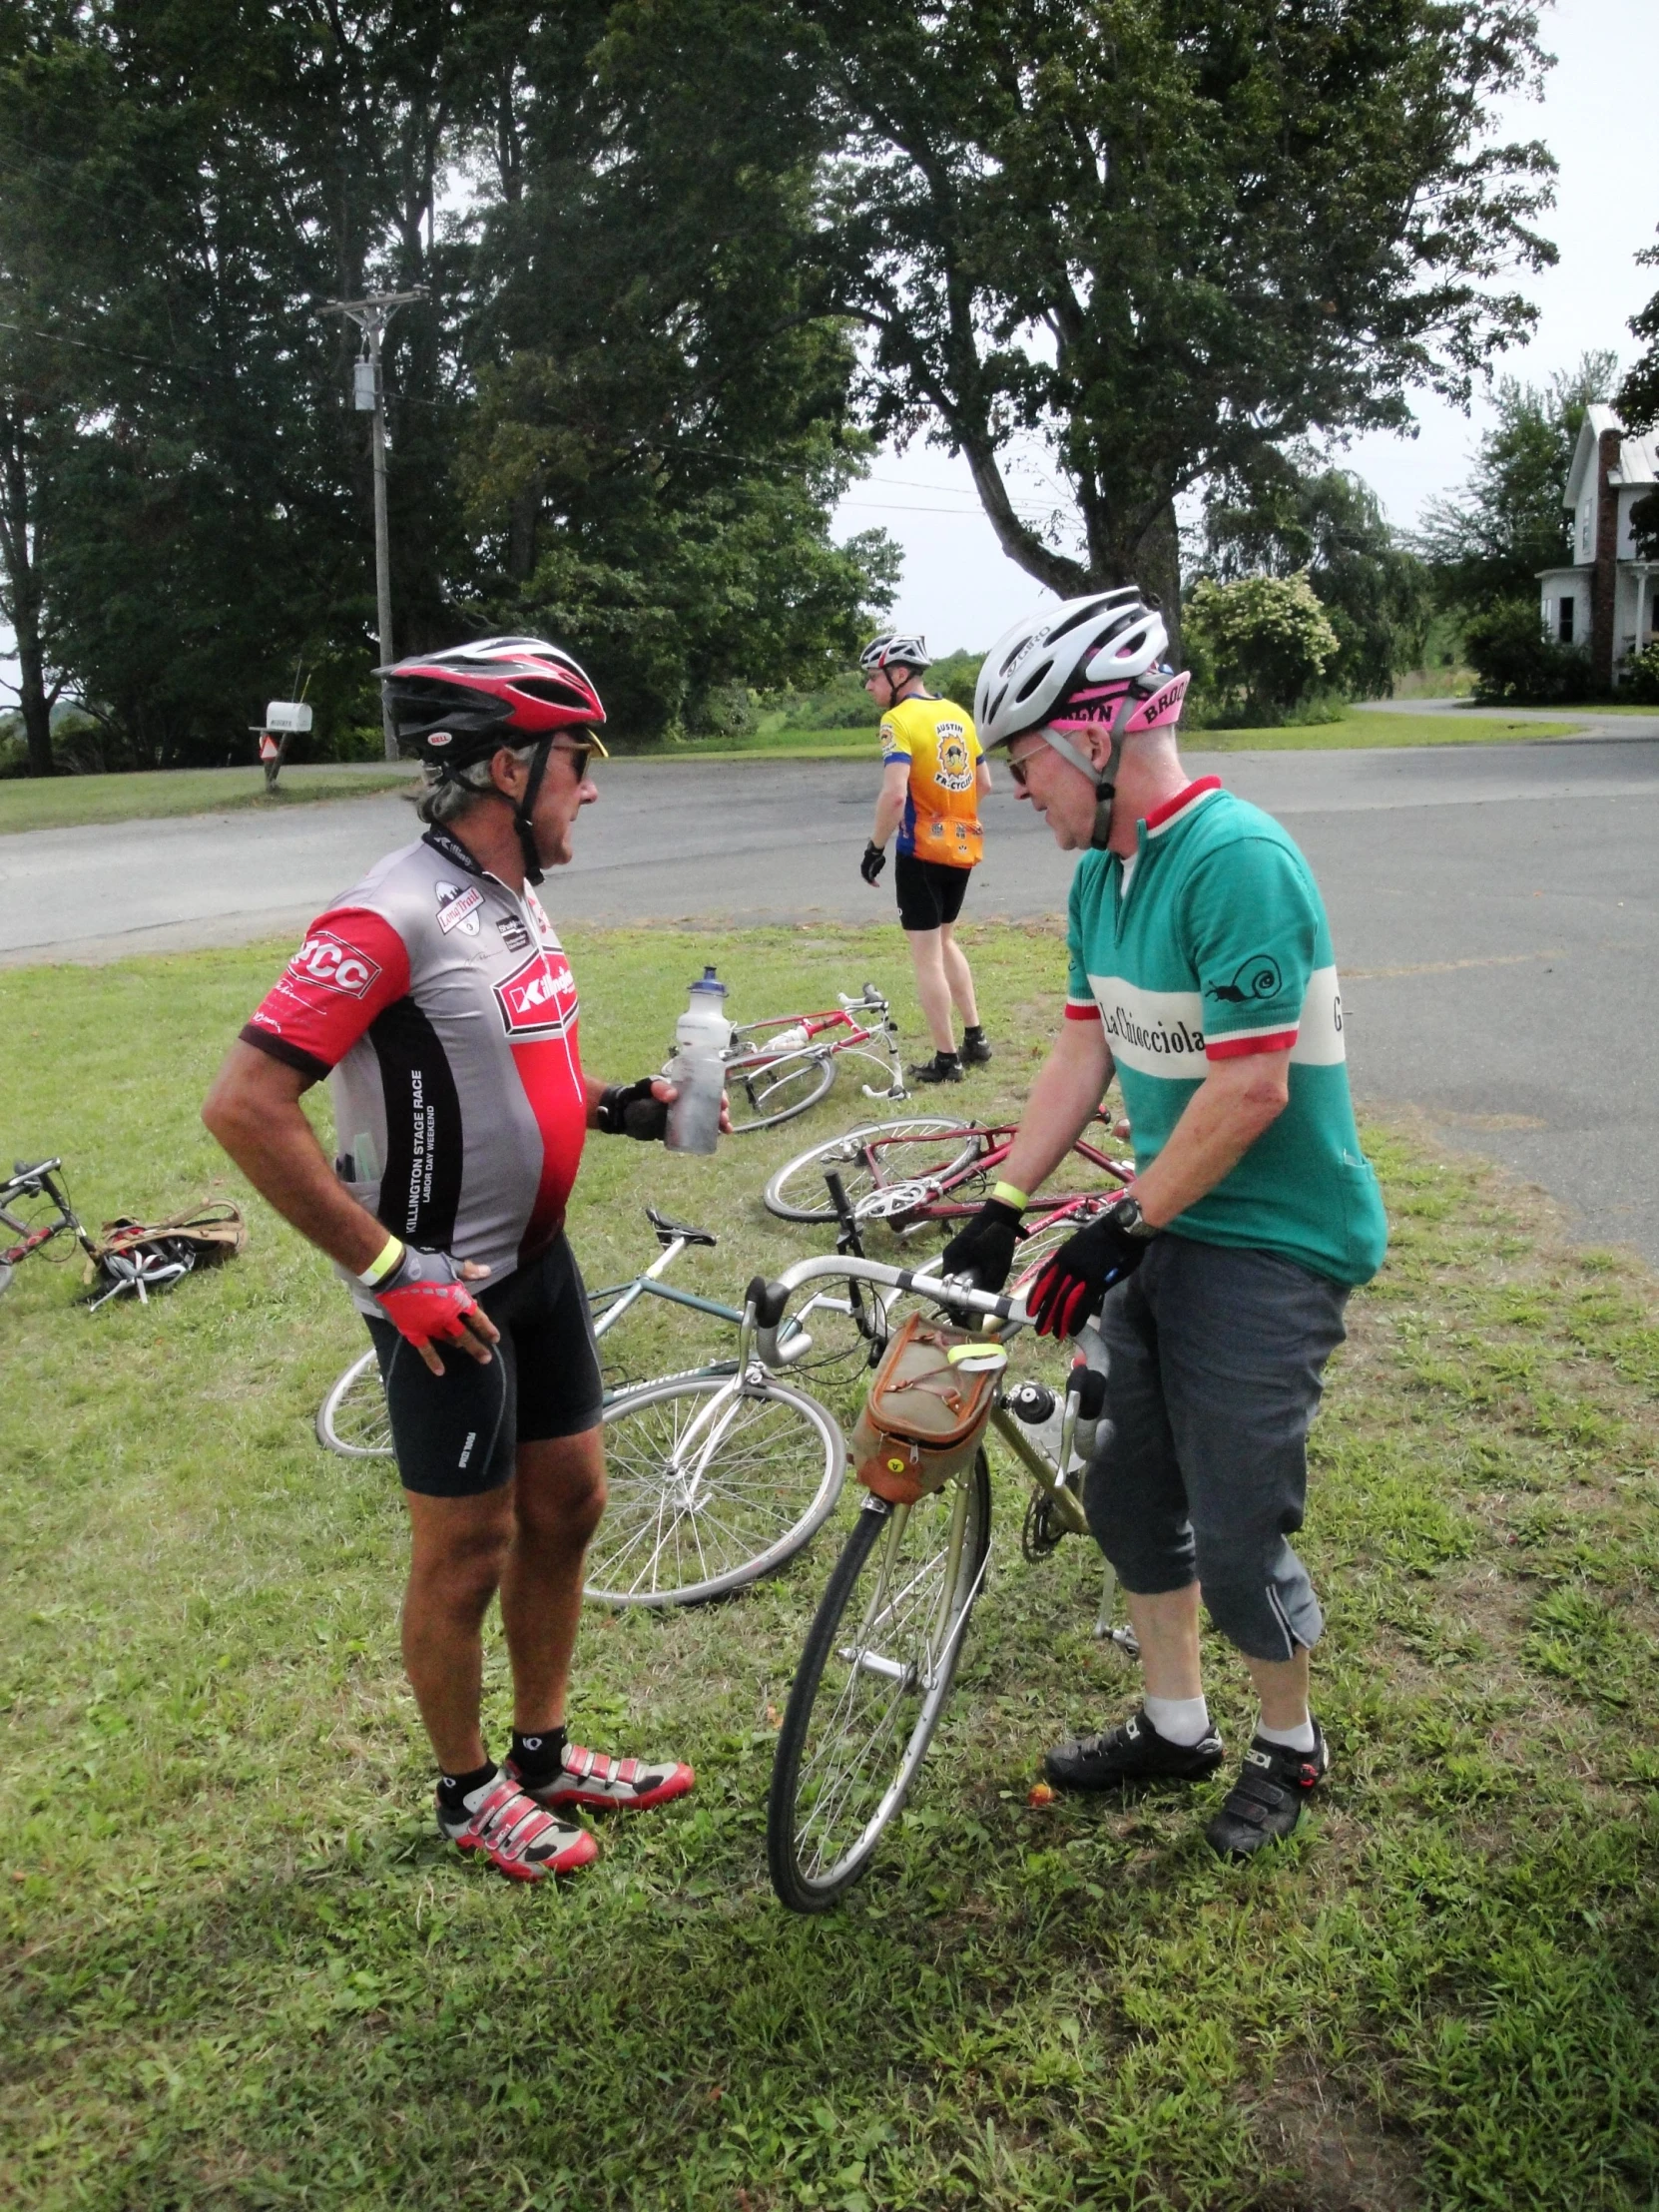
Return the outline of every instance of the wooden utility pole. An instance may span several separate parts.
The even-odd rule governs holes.
[[[394,657],[389,565],[382,361],[382,340],[386,326],[397,306],[426,298],[424,286],[397,292],[367,295],[356,301],[328,301],[319,312],[349,317],[363,334],[364,352],[355,365],[353,389],[355,409],[372,415],[373,499],[379,665],[389,665]],[[389,762],[399,758],[397,739],[382,683],[382,725],[385,756]]]

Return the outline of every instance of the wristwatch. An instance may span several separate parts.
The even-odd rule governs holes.
[[[1137,1239],[1149,1239],[1158,1234],[1158,1230],[1144,1219],[1140,1203],[1132,1194],[1125,1193],[1114,1201],[1108,1211],[1111,1219],[1124,1234]]]

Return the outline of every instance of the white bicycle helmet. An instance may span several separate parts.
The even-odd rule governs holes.
[[[891,666],[907,667],[918,673],[926,669],[931,659],[924,639],[918,634],[899,631],[887,631],[877,635],[864,647],[859,657],[859,668],[866,676]]]
[[[1105,847],[1124,737],[1176,723],[1189,679],[1167,668],[1168,632],[1160,613],[1146,604],[1136,586],[1075,598],[1029,616],[1007,631],[984,661],[976,686],[974,720],[985,751],[1005,747],[1020,735],[1037,734],[1071,766],[1095,783],[1097,807],[1093,846]],[[1071,736],[1105,725],[1111,730],[1111,751],[1105,768],[1100,770]]]

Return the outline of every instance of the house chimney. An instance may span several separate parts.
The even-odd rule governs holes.
[[[1612,692],[1617,576],[1618,491],[1609,484],[1609,474],[1618,464],[1621,448],[1621,431],[1611,428],[1602,432],[1598,439],[1596,532],[1591,578],[1591,621],[1590,654],[1592,683],[1599,691]]]

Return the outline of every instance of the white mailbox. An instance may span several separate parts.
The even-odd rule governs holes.
[[[273,701],[268,704],[264,729],[276,734],[303,734],[311,731],[313,712],[311,706],[302,702]]]

